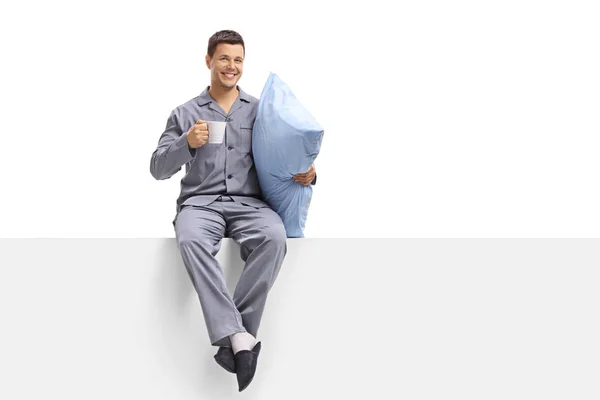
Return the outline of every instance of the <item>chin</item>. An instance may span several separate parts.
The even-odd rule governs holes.
[[[221,83],[222,87],[229,89],[233,89],[236,88],[237,84],[237,80],[236,82],[224,82],[222,81]]]

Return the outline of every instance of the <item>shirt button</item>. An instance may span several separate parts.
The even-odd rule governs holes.
[[[227,177],[229,179],[231,179],[233,177],[230,173]]]
[[[232,120],[230,118],[226,118],[226,122],[230,122]]]
[[[232,150],[234,147],[232,146],[228,146],[228,150]]]

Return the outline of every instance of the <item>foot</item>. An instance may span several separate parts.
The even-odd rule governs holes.
[[[215,355],[214,358],[218,364],[226,370],[231,373],[235,373],[235,363],[234,354],[231,347],[219,347],[219,349]]]
[[[240,350],[234,355],[239,392],[240,392],[247,388],[253,379],[256,371],[257,361],[261,348],[261,342],[258,342],[253,348],[252,350]]]

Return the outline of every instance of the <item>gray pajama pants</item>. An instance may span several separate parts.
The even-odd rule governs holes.
[[[286,234],[281,218],[271,209],[267,207],[259,208],[233,201],[229,196],[224,196],[205,206],[183,206],[174,221],[177,243],[185,266],[199,298],[210,340],[213,346],[231,347],[229,336],[235,333],[246,331],[256,337],[265,305],[268,293],[275,281],[287,251]],[[232,238],[240,247],[241,257],[245,265],[232,297],[228,291],[222,270],[215,256],[220,249],[221,239],[226,236]]]

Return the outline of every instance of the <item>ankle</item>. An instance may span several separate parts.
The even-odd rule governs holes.
[[[230,336],[230,340],[234,354],[241,350],[252,350],[256,343],[256,338],[248,332],[240,332],[234,334]]]

